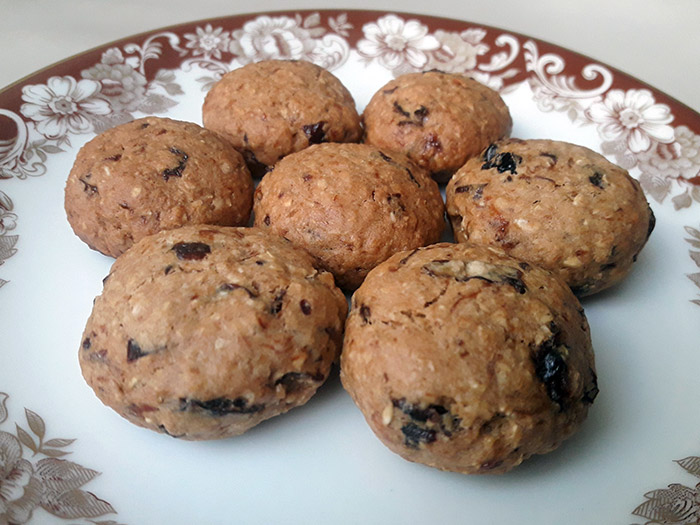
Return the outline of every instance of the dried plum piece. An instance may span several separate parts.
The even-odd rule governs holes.
[[[165,181],[167,181],[172,177],[182,177],[183,172],[187,165],[189,158],[188,154],[175,147],[168,148],[172,154],[176,155],[179,159],[178,165],[173,168],[167,168],[163,171],[162,175]]]
[[[87,337],[85,337],[81,345],[82,349],[87,350],[89,350],[90,349],[92,344],[91,339],[89,336]]]
[[[282,385],[287,393],[291,393],[307,389],[311,386],[312,383],[319,383],[325,381],[325,376],[320,373],[312,374],[304,372],[288,372],[274,382],[274,386]]]
[[[405,206],[401,200],[402,195],[399,193],[395,193],[393,194],[387,195],[386,199],[388,205],[392,208],[392,212],[397,213],[395,214],[399,215],[403,214],[406,210]]]
[[[316,123],[302,126],[303,131],[308,140],[309,144],[318,144],[326,142],[326,136],[324,128],[326,121],[321,121]]]
[[[402,165],[398,163],[391,157],[387,155],[382,151],[378,151],[379,156],[386,162],[387,162],[404,169],[408,175],[410,180],[420,188],[421,185],[414,175],[410,168]]]
[[[264,404],[250,404],[246,398],[240,397],[233,399],[222,397],[217,397],[206,401],[190,398],[180,398],[180,411],[191,411],[202,410],[216,417],[220,417],[232,414],[253,414],[261,411],[265,408]]]
[[[499,284],[506,284],[513,287],[519,294],[523,294],[527,292],[527,287],[522,280],[523,274],[521,270],[505,265],[494,264],[480,261],[446,260],[435,260],[423,265],[422,271],[432,277],[444,277],[453,278],[459,282],[465,282],[471,279],[479,279],[490,283]]]
[[[455,193],[458,194],[465,193],[472,194],[472,200],[476,201],[480,200],[483,196],[484,187],[488,186],[488,183],[483,183],[481,184],[471,184],[459,186],[455,188]]]
[[[370,307],[364,304],[360,306],[359,310],[359,314],[362,319],[364,325],[365,324],[371,324],[371,320],[370,319],[371,315],[371,311]]]
[[[244,158],[245,162],[253,177],[257,178],[261,178],[267,173],[273,169],[257,159],[255,154],[252,150],[248,149],[243,149],[241,152]]]
[[[584,403],[591,404],[593,403],[599,392],[597,380],[597,376],[594,370],[590,368],[591,378],[591,382],[586,388],[583,395],[582,400]]]
[[[421,185],[417,179],[415,177],[412,172],[408,167],[404,167],[408,175],[410,180],[420,188],[422,186]]]
[[[535,375],[545,386],[548,397],[559,406],[561,411],[565,409],[570,392],[569,393],[568,365],[565,358],[567,347],[560,343],[561,334],[558,328],[554,326],[553,333],[548,339],[543,342],[533,351],[531,356],[534,366]]]
[[[492,157],[483,164],[480,169],[485,170],[495,168],[497,169],[498,173],[504,173],[508,171],[512,174],[517,174],[517,167],[522,161],[522,156],[508,152],[502,152],[504,153],[499,153]]]
[[[600,172],[596,171],[593,175],[589,176],[588,181],[593,185],[601,189],[605,189],[606,185],[604,182],[604,174]]]
[[[378,153],[381,158],[385,161],[390,163],[394,163],[393,159],[381,151],[378,152]]]
[[[539,154],[552,160],[554,165],[558,162],[558,158],[555,154],[544,152],[543,152]]]
[[[655,227],[656,223],[656,220],[655,215],[653,211],[649,205],[647,205],[650,214],[648,227],[646,239],[648,240]]]
[[[286,288],[279,291],[274,298],[270,306],[269,310],[272,315],[276,315],[280,313],[283,307],[284,299],[288,290]]]
[[[199,242],[178,242],[171,249],[176,255],[179,260],[203,260],[211,251],[211,247],[205,243]]]
[[[131,363],[132,362],[143,357],[147,356],[150,352],[144,352],[141,348],[139,344],[133,339],[129,339],[127,345],[127,362]]]
[[[404,445],[410,448],[419,448],[420,443],[428,444],[433,442],[437,439],[435,430],[424,428],[412,422],[410,422],[400,428],[404,436]]]
[[[301,310],[304,315],[309,315],[312,313],[312,309],[311,305],[309,301],[305,299],[302,299],[299,304]]]
[[[483,157],[482,157],[484,162],[489,163],[496,155],[498,151],[498,145],[494,143],[491,143],[484,152]]]
[[[405,398],[395,399],[392,398],[392,405],[397,408],[411,420],[409,424],[412,424],[420,428],[434,432],[437,437],[438,432],[450,438],[453,433],[460,429],[461,419],[452,414],[443,404],[435,403],[424,406],[420,404],[409,403]]]
[[[394,101],[393,104],[393,110],[403,116],[403,117],[410,118],[411,114],[402,107],[398,102],[399,101]]]
[[[89,173],[84,176],[85,177],[81,177],[77,180],[83,184],[83,191],[90,197],[96,194],[99,194],[98,187],[95,185],[89,183],[88,180],[93,176]]]
[[[405,265],[409,259],[417,253],[418,253],[419,249],[420,248],[416,248],[403,258],[399,261],[399,265]]]
[[[227,293],[239,289],[245,291],[251,299],[255,299],[255,298],[259,297],[259,293],[252,289],[245,286],[233,283],[223,283],[217,288],[217,292],[222,293]]]

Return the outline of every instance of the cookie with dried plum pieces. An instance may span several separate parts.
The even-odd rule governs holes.
[[[400,153],[383,151],[370,145],[334,143],[315,145],[284,158],[262,180],[255,191],[254,204],[255,224],[283,237],[304,248],[316,258],[321,266],[332,272],[341,288],[352,290],[360,284],[369,270],[396,252],[436,242],[445,228],[444,206],[438,186],[423,169],[416,166]]]
[[[310,145],[325,142],[358,142],[362,136],[362,128],[353,97],[337,77],[321,67],[306,61],[282,60],[267,60],[245,65],[226,74],[209,90],[202,108],[203,126],[220,134],[242,152],[254,176],[261,176],[285,155],[304,149]]]
[[[332,274],[316,269],[310,256],[287,241],[254,228],[233,228],[201,225],[169,230],[143,239],[116,260],[86,324],[79,355],[84,378],[102,402],[136,425],[188,440],[216,439],[240,434],[263,421],[307,402],[327,377],[340,351],[347,304],[344,295],[334,284]]]
[[[490,145],[480,156],[467,162],[453,177],[446,189],[447,211],[457,241],[491,245],[501,248],[511,255],[540,265],[558,274],[568,283],[579,297],[590,295],[614,285],[627,276],[655,226],[654,215],[638,182],[626,171],[588,148],[560,141],[511,139]]]
[[[550,272],[505,255],[502,251],[477,245],[444,243],[397,254],[375,268],[354,294],[341,357],[341,380],[376,435],[389,449],[409,460],[445,470],[469,474],[506,472],[533,455],[552,451],[581,426],[598,391],[589,327],[582,307],[567,285]]]
[[[433,70],[429,72],[404,74],[390,81],[375,93],[363,113],[366,143],[404,153],[414,162],[429,171],[438,182],[444,182],[470,158],[479,154],[488,144],[508,136],[512,127],[512,120],[507,106],[497,92],[466,76]]]
[[[253,181],[241,155],[229,144],[214,133],[194,123],[156,117],[147,117],[114,127],[97,136],[80,149],[65,185],[65,208],[68,220],[77,236],[94,249],[106,255],[117,257],[142,238],[162,230],[198,223],[240,226],[248,222],[252,207]]]

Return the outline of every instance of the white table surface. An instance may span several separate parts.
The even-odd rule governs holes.
[[[442,16],[495,26],[544,40],[589,56],[595,60],[615,67],[671,95],[695,110],[700,112],[700,0],[545,0],[534,3],[515,0],[493,0],[486,2],[463,0],[405,0],[401,3],[384,0],[358,0],[337,4],[324,0],[310,0],[291,2],[280,0],[259,0],[245,3],[238,0],[0,0],[0,88],[55,62],[102,44],[137,33],[170,25],[213,17],[272,10],[339,8],[390,10]]]

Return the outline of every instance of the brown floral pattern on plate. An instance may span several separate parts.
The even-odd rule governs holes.
[[[45,422],[37,413],[25,408],[26,428],[15,422],[15,434],[0,429],[0,523],[19,524],[42,521],[41,510],[62,519],[73,520],[73,524],[84,523],[97,523],[119,525],[112,520],[98,522],[92,521],[80,522],[74,520],[93,518],[116,513],[112,505],[93,494],[81,488],[101,473],[61,458],[71,453],[67,449],[76,439],[53,438],[47,439]],[[7,407],[8,394],[0,391],[0,428],[7,422],[9,415]]]

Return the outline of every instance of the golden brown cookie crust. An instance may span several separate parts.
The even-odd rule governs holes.
[[[555,448],[581,425],[598,391],[588,324],[580,304],[567,286],[549,272],[506,256],[499,250],[472,245],[443,243],[395,255],[374,269],[354,295],[347,323],[341,362],[341,380],[380,441],[406,459],[442,469],[466,473],[500,473],[509,470],[533,454],[543,454]]]
[[[456,240],[497,246],[513,256],[533,262],[558,273],[580,296],[590,295],[614,285],[627,275],[654,226],[654,218],[639,183],[623,169],[609,162],[601,155],[587,148],[559,141],[510,139],[489,147],[480,157],[471,160],[454,175],[446,189],[447,209]]]
[[[304,61],[269,60],[249,64],[226,74],[207,94],[202,111],[204,126],[220,134],[233,144],[244,156],[254,174],[260,176],[284,156],[320,142],[358,142],[362,135],[360,120],[352,95],[333,74],[314,64]]]
[[[282,239],[253,228],[228,228],[202,225],[170,230],[144,239],[116,260],[86,326],[79,355],[84,378],[102,401],[134,424],[185,439],[215,439],[240,434],[262,421],[305,403],[325,380],[340,350],[347,302],[329,273],[314,269],[312,257]]]
[[[415,166],[402,155],[394,152],[386,153],[370,145],[358,144],[320,144],[286,157],[259,183],[254,200],[255,224],[290,240],[316,257],[321,265],[333,273],[339,285],[345,289],[354,289],[360,284],[369,270],[396,252],[436,242],[444,229],[444,205],[437,185],[425,171]]]
[[[431,72],[405,74],[389,82],[375,93],[364,111],[365,142],[379,147],[402,152],[420,166],[426,169],[440,182],[444,182],[470,158],[478,154],[491,143],[508,136],[512,127],[512,120],[508,109],[498,93],[474,80],[462,75],[430,71]]]
[[[110,256],[117,257],[140,239],[164,229],[172,229],[188,224],[208,223],[233,226],[246,225],[252,208],[253,181],[240,154],[217,135],[193,123],[155,117],[147,117],[112,128],[92,139],[79,152],[65,185],[65,207],[68,220],[76,234],[92,248]]]

